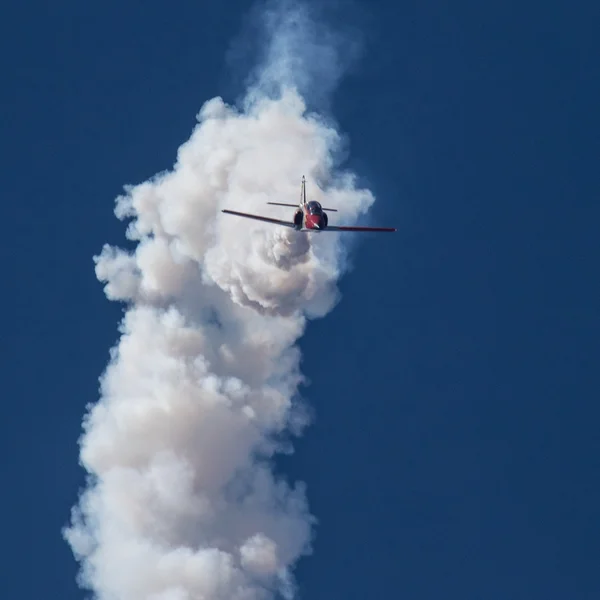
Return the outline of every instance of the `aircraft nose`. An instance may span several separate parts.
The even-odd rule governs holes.
[[[309,218],[309,222],[311,227],[315,229],[320,229],[321,225],[321,219],[320,215],[310,215]]]

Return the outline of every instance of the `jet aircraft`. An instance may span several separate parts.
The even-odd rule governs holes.
[[[267,202],[267,204],[280,206],[293,207],[297,208],[294,214],[293,221],[286,221],[272,218],[225,209],[222,210],[223,213],[244,217],[291,228],[298,231],[311,232],[324,232],[328,231],[341,232],[345,231],[364,232],[396,232],[395,228],[370,227],[352,226],[335,226],[329,225],[327,213],[324,211],[337,212],[337,209],[323,208],[319,202],[315,201],[307,202],[306,197],[305,177],[303,175],[301,187],[301,196],[299,205],[274,202]]]

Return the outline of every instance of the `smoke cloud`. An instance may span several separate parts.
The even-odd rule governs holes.
[[[128,189],[116,202],[116,217],[129,221],[127,236],[138,244],[132,252],[108,246],[95,258],[97,278],[104,283],[108,299],[127,303],[119,338],[101,382],[101,398],[86,414],[79,458],[89,478],[64,534],[81,566],[80,583],[104,600],[255,600],[294,595],[293,564],[311,551],[313,520],[302,484],[292,485],[274,475],[271,461],[277,452],[290,452],[289,435],[299,435],[309,422],[297,390],[302,381],[297,343],[309,319],[326,315],[338,301],[337,281],[344,269],[344,251],[339,234],[310,235],[220,213],[222,207],[291,219],[292,208],[266,207],[265,201],[297,202],[302,174],[306,174],[308,196],[338,210],[336,223],[354,219],[375,201],[369,190],[356,189],[353,174],[337,171],[341,137],[329,122],[309,111],[299,90],[310,75],[302,58],[325,53],[323,63],[338,77],[337,46],[307,45],[316,27],[302,8],[268,15],[270,38],[263,64],[240,109],[214,98],[203,105],[191,138],[180,147],[173,169]]]

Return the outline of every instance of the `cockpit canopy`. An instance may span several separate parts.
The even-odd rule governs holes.
[[[309,214],[314,215],[321,215],[323,214],[323,210],[319,202],[315,201],[310,201],[307,206]]]

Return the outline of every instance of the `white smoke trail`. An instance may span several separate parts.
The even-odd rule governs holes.
[[[335,305],[343,255],[338,234],[307,235],[220,213],[226,207],[290,218],[293,209],[266,207],[265,201],[296,202],[302,173],[307,175],[309,196],[339,209],[336,220],[353,219],[374,201],[369,191],[355,189],[353,176],[334,172],[340,136],[319,117],[307,113],[304,101],[281,66],[274,68],[273,54],[263,74],[281,79],[280,93],[261,93],[261,83],[250,90],[244,110],[237,110],[216,97],[205,104],[190,139],[180,147],[175,168],[133,188],[117,200],[116,216],[132,219],[127,236],[139,243],[133,253],[106,246],[96,261],[96,271],[109,299],[128,302],[120,339],[101,382],[101,400],[89,409],[81,442],[81,461],[90,478],[64,535],[82,566],[80,581],[103,600],[252,600],[293,594],[293,564],[310,550],[312,521],[302,484],[292,487],[275,477],[270,461],[274,453],[288,450],[281,437],[299,433],[308,422],[296,395],[301,378],[296,340],[303,334],[306,317],[324,316]],[[278,29],[272,39],[280,44],[286,31]]]

